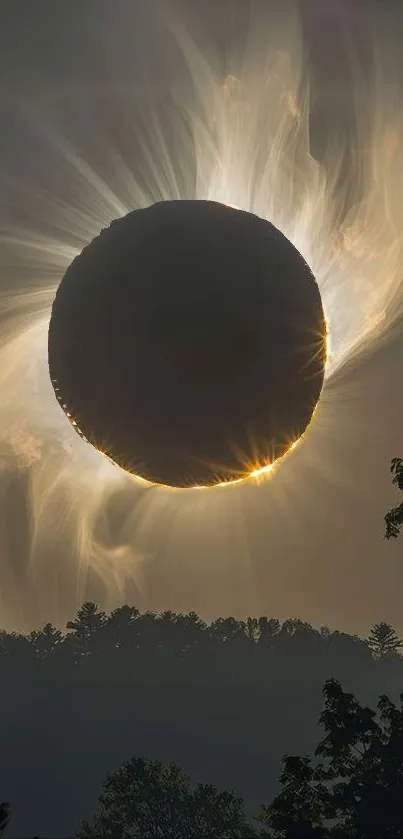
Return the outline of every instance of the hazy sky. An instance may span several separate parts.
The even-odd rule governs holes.
[[[12,441],[22,432],[12,430],[13,407],[9,390],[5,391],[0,423],[4,469],[1,477],[0,546],[2,552],[0,626],[27,629],[50,620],[65,622],[84,599],[99,599],[110,609],[121,600],[136,601],[141,608],[195,610],[206,616],[264,614],[284,618],[294,616],[347,631],[365,633],[375,621],[388,620],[403,633],[401,598],[403,579],[403,545],[383,541],[383,514],[396,499],[389,476],[389,459],[402,453],[402,395],[400,381],[403,346],[397,339],[343,370],[328,399],[325,427],[308,439],[265,486],[245,487],[225,499],[213,495],[196,502],[161,499],[154,490],[127,492],[123,486],[104,505],[94,527],[103,569],[85,571],[63,528],[65,496],[61,495],[46,523],[46,539],[32,559],[26,520],[33,492],[28,469],[9,469]],[[121,160],[146,154],[153,129],[142,107],[149,95],[165,111],[168,94],[179,97],[188,84],[185,65],[167,34],[162,12],[168,4],[134,0],[57,2],[50,0],[3,0],[0,39],[0,230],[15,237],[14,244],[2,242],[0,260],[0,312],[3,329],[9,322],[6,293],[57,283],[57,259],[17,244],[31,232],[67,248],[80,247],[101,214],[94,202],[98,187],[82,161],[102,180],[102,191],[112,184]],[[316,126],[318,149],[324,137],[350,137],[352,112],[360,105],[352,99],[346,57],[350,48],[364,61],[369,2],[320,3],[309,0],[303,4],[306,45],[313,67],[313,96],[317,109]],[[233,73],[232,57],[241,56],[248,24],[248,2],[192,2],[193,30],[216,73]],[[60,152],[63,136],[81,163],[82,183],[79,193]],[[41,432],[41,458],[49,458],[49,447],[60,444],[47,423]],[[135,574],[126,548],[129,517],[135,520]],[[398,12],[387,8],[382,25],[396,33]],[[286,15],[286,6],[272,0],[271,20]],[[35,488],[36,501],[49,490],[46,481]],[[265,26],[270,3],[254,3],[255,14],[265,7]],[[135,173],[146,180],[153,167],[148,157],[148,168]],[[24,441],[25,453],[35,447],[35,436]],[[53,130],[58,138],[52,152],[48,140]],[[115,571],[120,554],[125,566]],[[137,151],[138,136],[147,140]]]

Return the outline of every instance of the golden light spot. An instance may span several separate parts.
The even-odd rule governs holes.
[[[272,471],[273,467],[273,463],[269,463],[269,464],[259,467],[255,469],[251,472],[249,474],[249,478],[257,478],[263,475],[267,474]]]

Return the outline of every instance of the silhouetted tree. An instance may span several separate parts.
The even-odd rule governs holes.
[[[368,637],[368,644],[376,658],[379,658],[398,653],[403,645],[403,641],[398,637],[392,626],[385,622],[381,622],[373,627]]]
[[[0,837],[3,836],[7,826],[9,824],[11,817],[11,810],[9,802],[2,802],[0,805]]]
[[[225,618],[219,618],[212,623],[210,627],[210,631],[212,638],[221,643],[230,644],[234,644],[245,646],[247,639],[245,631],[245,622],[241,620],[238,620],[233,617],[229,617]]]
[[[189,777],[175,764],[164,765],[158,761],[148,761],[141,758],[131,758],[104,781],[104,790],[100,797],[98,807],[91,821],[82,823],[77,834],[77,839],[160,839],[241,839],[255,836],[254,832],[247,822],[242,799],[229,792],[219,792],[213,785],[199,784],[193,788]]]
[[[403,501],[401,503],[390,509],[385,516],[385,526],[386,524],[385,535],[385,539],[397,538],[403,525]],[[403,492],[403,458],[392,458],[390,470],[393,475],[393,484],[398,488],[400,492]]]
[[[193,611],[183,614],[179,613],[176,617],[176,625],[180,650],[181,653],[189,653],[198,649],[204,646],[207,640],[207,624]]]
[[[289,839],[324,839],[324,824],[327,818],[326,799],[326,791],[308,757],[285,756],[283,772],[280,777],[281,791],[270,805],[264,805],[257,819],[270,828],[266,836],[271,837],[285,837]]]
[[[42,660],[49,657],[50,654],[56,652],[58,646],[63,642],[64,638],[60,630],[59,630],[50,623],[47,623],[42,630],[31,632],[28,637],[36,653],[38,659]]]
[[[94,602],[85,602],[82,607],[78,610],[76,618],[72,621],[68,621],[67,628],[74,631],[75,637],[81,640],[88,640],[92,634],[96,632],[102,627],[106,620],[106,616]]]
[[[258,643],[260,647],[268,648],[272,647],[280,632],[281,626],[280,622],[276,619],[273,618],[269,619],[263,616],[258,619],[259,631],[259,636]]]
[[[360,705],[351,693],[344,692],[336,680],[327,680],[323,691],[325,702],[319,723],[324,727],[326,735],[315,750],[315,759],[285,756],[281,779],[282,789],[271,804],[262,808],[258,819],[269,828],[268,836],[292,839],[311,839],[315,837],[341,839],[395,839],[403,836],[403,693],[399,709],[384,695],[378,702],[378,723],[374,711]]]
[[[185,614],[166,611],[157,616],[159,639],[158,644],[160,648],[164,648],[171,653],[184,655],[197,647],[204,641],[203,634],[206,629],[206,625],[199,617],[196,613],[192,612]]]
[[[248,640],[253,643],[257,643],[259,639],[259,622],[257,618],[248,617],[245,623],[245,634]]]
[[[312,643],[318,646],[322,643],[321,637],[317,630],[310,624],[301,620],[293,618],[285,621],[282,625],[278,635],[278,642],[282,645],[289,645],[292,640],[293,649],[298,650],[309,647]]]
[[[101,657],[108,656],[108,664],[112,656],[117,661],[126,654],[132,654],[138,647],[138,630],[136,622],[140,615],[139,610],[134,606],[124,605],[115,609],[107,616],[103,619],[97,621],[98,625],[90,635],[90,641],[96,642],[97,651]]]
[[[66,638],[65,645],[65,652],[70,654],[76,664],[83,664],[84,660],[99,649],[102,638],[100,631],[103,627],[106,621],[106,616],[104,612],[100,610],[97,604],[87,601],[78,611],[76,617],[73,621],[68,621],[66,628],[72,631]]]

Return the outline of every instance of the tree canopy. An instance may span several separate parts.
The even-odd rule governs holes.
[[[344,692],[338,681],[330,679],[324,685],[324,706],[320,719],[326,735],[318,744],[313,757],[285,756],[281,783],[281,790],[272,803],[262,809],[260,820],[269,827],[269,836],[291,839],[399,839],[403,834],[403,693],[398,707],[385,695],[379,699],[377,713],[369,708],[361,705],[351,693]]]
[[[397,538],[403,526],[403,501],[387,511],[385,518],[385,539]],[[403,492],[403,458],[392,458],[390,469],[393,476],[393,484],[397,487],[400,492]]]
[[[7,802],[2,802],[0,805],[0,837],[3,837],[5,831],[10,821],[11,817],[11,813],[10,804]]]
[[[394,655],[400,652],[403,645],[403,641],[398,637],[392,626],[385,622],[381,622],[374,625],[368,637],[368,644],[375,657],[378,658]]]
[[[198,784],[192,787],[190,777],[174,763],[165,766],[161,762],[132,757],[117,770],[106,778],[97,810],[90,822],[83,822],[77,833],[77,839],[193,839],[246,839],[255,835],[253,829],[248,825],[242,799],[229,792],[219,792],[213,784]]]

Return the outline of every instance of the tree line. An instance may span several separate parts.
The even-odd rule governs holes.
[[[28,634],[0,631],[0,666],[8,661],[18,664],[19,659],[24,664],[63,661],[78,665],[106,653],[119,655],[119,652],[160,652],[180,656],[224,650],[237,652],[287,650],[304,644],[305,650],[321,648],[325,650],[342,643],[367,648],[375,659],[392,657],[400,654],[403,643],[391,625],[386,622],[375,623],[366,639],[322,627],[316,630],[310,623],[294,618],[288,619],[281,623],[277,618],[249,617],[244,621],[233,617],[219,618],[208,625],[194,611],[184,614],[171,611],[156,613],[151,611],[141,612],[134,606],[125,605],[106,613],[95,602],[86,602],[78,611],[76,617],[67,623],[65,633],[50,623]]]

